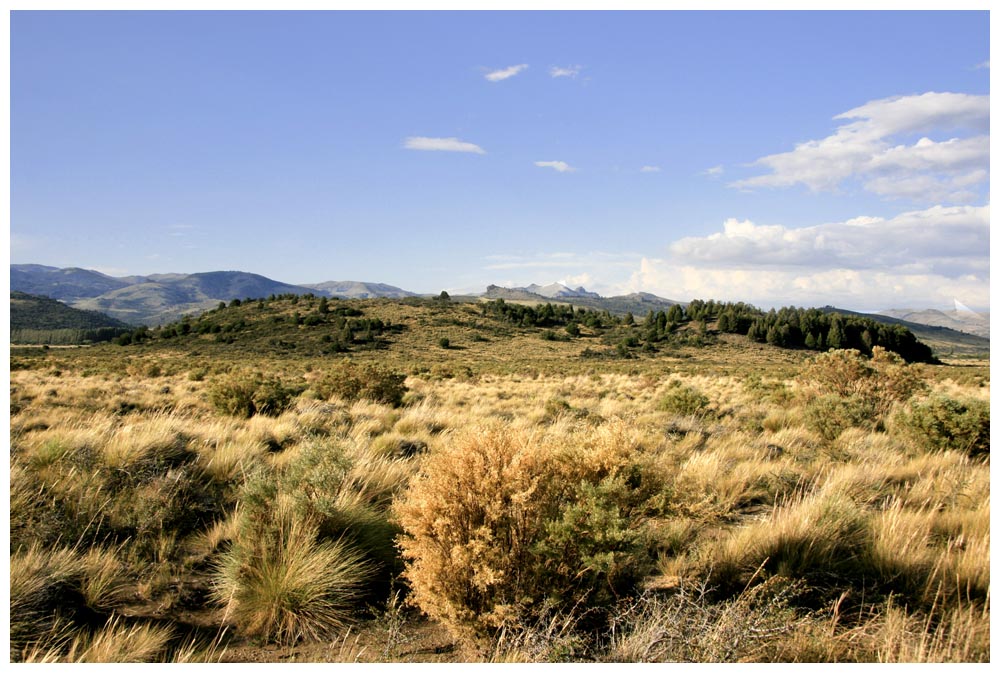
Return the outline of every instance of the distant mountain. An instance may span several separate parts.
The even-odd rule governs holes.
[[[602,298],[599,294],[585,290],[582,286],[575,289],[571,289],[559,283],[554,283],[544,286],[540,286],[535,283],[523,288],[511,288],[515,290],[520,290],[550,298],[575,298],[588,297],[598,299]]]
[[[31,264],[26,265],[11,265],[11,290],[61,300],[68,300],[86,297],[94,297],[130,285],[130,280],[111,277],[95,271],[76,268],[60,268]]]
[[[891,309],[879,312],[883,315],[904,320],[908,322],[931,326],[944,327],[989,339],[990,333],[989,314],[980,314],[969,311],[943,311],[932,309],[919,310],[911,309]]]
[[[644,316],[650,311],[668,310],[670,306],[683,303],[647,293],[633,293],[628,295],[605,297],[593,292],[588,292],[582,287],[572,290],[558,283],[546,286],[530,285],[526,287],[508,288],[489,284],[483,297],[490,300],[501,299],[508,301],[518,301],[534,303],[554,302],[571,304],[575,306],[608,311],[613,314],[622,315],[630,312],[637,317]],[[549,296],[532,291],[532,289],[549,291]]]
[[[257,298],[283,294],[315,294],[321,296],[352,298],[391,297],[408,297],[416,294],[390,285],[349,281],[332,281],[310,285],[292,285],[252,273],[236,271],[219,271],[189,274],[170,273],[116,278],[98,272],[75,268],[62,269],[48,266],[29,264],[11,266],[11,290],[52,297],[79,309],[98,311],[128,323],[154,325],[171,322],[186,314],[198,313],[234,299]]]
[[[194,314],[213,308],[220,302],[235,299],[267,297],[272,294],[309,294],[312,290],[299,286],[278,282],[257,274],[233,271],[219,271],[185,275],[173,274],[146,277],[140,282],[95,297],[75,300],[72,304],[79,308],[99,311],[134,324],[161,324],[175,320],[185,314]]]
[[[332,297],[362,299],[381,297],[398,298],[417,296],[415,293],[393,286],[381,283],[350,281],[328,281],[323,283],[302,285],[320,294]]]

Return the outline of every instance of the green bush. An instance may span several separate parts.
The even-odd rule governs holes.
[[[281,379],[273,376],[266,376],[260,373],[237,372],[217,381],[209,388],[209,398],[214,407],[220,412],[239,417],[248,418],[256,414],[277,416],[290,407],[298,390],[283,383]]]
[[[865,407],[869,408],[876,426],[880,425],[896,402],[905,401],[926,386],[920,377],[919,366],[906,364],[900,356],[875,345],[870,360],[856,350],[832,350],[814,357],[804,368],[802,374],[803,382],[823,395],[835,395],[844,398],[857,397]]]
[[[925,400],[912,403],[895,417],[898,425],[908,434],[928,449],[949,449],[964,452],[972,456],[988,455],[990,451],[990,417],[988,401],[972,399],[961,400],[941,395],[935,395]]]
[[[702,413],[708,408],[710,401],[708,397],[696,389],[682,384],[675,380],[670,383],[668,391],[660,400],[658,406],[659,410],[681,415],[697,415]]]
[[[406,376],[389,370],[379,365],[368,364],[360,365],[348,361],[344,361],[326,371],[321,377],[312,384],[312,388],[321,399],[328,399],[335,396],[347,401],[354,401],[364,399],[397,407],[402,404],[403,397],[408,390],[404,383]]]
[[[813,399],[805,406],[804,419],[808,428],[818,433],[825,439],[832,441],[848,428],[858,428],[873,430],[876,425],[876,415],[873,405],[862,397],[855,395],[844,397],[833,394],[828,394]]]

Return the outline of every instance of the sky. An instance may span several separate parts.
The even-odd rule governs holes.
[[[831,305],[854,309],[989,307],[989,13],[984,11],[786,12],[46,12],[14,11],[10,21],[10,262],[91,268],[116,276],[227,270],[249,271],[290,283],[354,280],[389,283],[415,292],[482,292],[488,284],[515,286],[561,282],[610,296],[641,291],[684,302],[695,298],[746,301],[762,307]]]

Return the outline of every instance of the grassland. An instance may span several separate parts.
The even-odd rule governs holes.
[[[790,661],[957,662],[989,660],[989,369],[983,364],[907,365],[883,353],[870,361],[842,351],[819,357],[689,325],[651,351],[617,349],[621,333],[582,326],[577,337],[494,321],[476,305],[423,300],[329,301],[330,320],[316,326],[298,322],[320,307],[297,302],[245,302],[188,322],[190,327],[127,345],[11,350],[11,654],[15,661]]]

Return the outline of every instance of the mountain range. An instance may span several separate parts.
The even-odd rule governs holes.
[[[133,325],[156,325],[171,322],[186,314],[195,314],[214,307],[221,301],[285,294],[306,294],[342,298],[405,297],[415,294],[390,285],[350,281],[332,281],[311,285],[294,285],[273,280],[257,274],[237,271],[221,271],[187,274],[156,274],[145,276],[112,277],[96,271],[77,268],[60,268],[33,264],[11,265],[11,290],[53,298],[79,309],[97,311]]]
[[[284,283],[256,274],[238,271],[218,271],[201,273],[114,277],[96,271],[77,268],[62,268],[33,264],[11,264],[11,290],[56,299],[77,309],[97,311],[129,324],[154,326],[174,321],[186,314],[195,314],[232,300],[284,294],[313,294],[332,298],[361,299],[381,297],[398,298],[417,297],[421,295],[388,284],[356,281],[335,281],[298,285]],[[556,302],[611,312],[620,315],[630,312],[637,317],[684,303],[643,292],[605,298],[582,287],[571,288],[559,283],[508,288],[490,284],[484,293],[452,298],[475,301],[481,298],[533,303]],[[932,310],[894,309],[880,314],[862,314],[884,322],[904,325],[925,341],[979,351],[989,349],[989,318],[969,311],[948,312]]]

